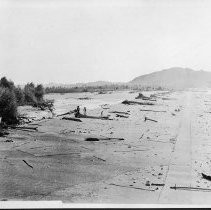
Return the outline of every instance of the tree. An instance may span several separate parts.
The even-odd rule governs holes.
[[[7,79],[6,77],[2,77],[0,81],[0,87],[5,88],[9,88],[7,89],[13,90],[15,87],[13,82],[8,80]]]
[[[18,105],[24,105],[25,99],[25,95],[23,91],[20,87],[15,87],[15,89],[14,90],[17,102]]]
[[[13,91],[8,88],[0,88],[0,115],[2,119],[2,122],[9,124],[17,123],[17,104],[15,95],[14,91]]]
[[[39,84],[41,85],[37,85],[37,87],[35,89],[35,97],[36,97],[38,102],[42,102],[43,100],[44,93],[45,93],[43,85]]]
[[[35,96],[35,87],[34,83],[27,83],[24,88],[25,97],[25,101],[29,104],[33,105],[37,104],[37,100]]]

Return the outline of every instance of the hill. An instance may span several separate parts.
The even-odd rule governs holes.
[[[128,83],[131,85],[146,86],[158,87],[159,86],[167,88],[178,89],[192,88],[201,87],[211,87],[211,72],[207,72],[202,70],[198,71],[193,70],[188,68],[174,67],[175,68],[171,68],[160,71],[155,72],[137,77]]]

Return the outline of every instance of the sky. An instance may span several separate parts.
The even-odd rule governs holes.
[[[32,81],[36,83],[61,83],[68,84],[82,82],[100,81],[127,82],[138,76],[177,66],[201,70],[211,71],[211,0],[206,0],[0,0],[0,77],[5,76],[12,80],[17,84],[23,84]]]

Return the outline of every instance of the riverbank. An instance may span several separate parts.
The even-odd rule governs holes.
[[[84,203],[162,203],[161,199],[165,193],[165,186],[168,175],[172,155],[175,150],[182,120],[185,112],[185,105],[188,99],[186,92],[172,92],[158,97],[154,105],[127,105],[119,103],[110,105],[108,109],[104,109],[104,114],[113,120],[89,119],[81,119],[82,122],[64,120],[60,117],[49,119],[44,119],[37,122],[28,123],[32,126],[36,124],[38,131],[9,130],[10,134],[6,137],[0,139],[1,176],[0,187],[0,194],[1,200],[61,200],[65,202]],[[202,93],[204,98],[208,97],[206,93],[194,92],[192,96],[202,104]],[[100,116],[102,108],[89,110],[89,115],[94,116]],[[87,137],[94,137],[100,141],[86,141]],[[116,112],[121,112],[125,117],[119,117]],[[197,106],[193,109],[200,111],[202,110]],[[145,120],[145,117],[156,121]],[[104,139],[109,137],[109,141]],[[165,200],[163,202],[172,203]],[[136,101],[142,101],[138,99]]]

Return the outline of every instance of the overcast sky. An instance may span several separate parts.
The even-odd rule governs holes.
[[[198,70],[204,70],[211,71],[211,1],[197,0],[0,0],[0,76],[6,76],[18,84],[32,81],[36,83],[47,83],[51,82],[66,83],[87,82],[101,80],[125,82],[143,74],[175,66],[188,67]]]

